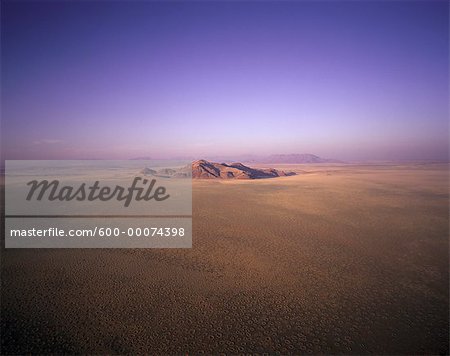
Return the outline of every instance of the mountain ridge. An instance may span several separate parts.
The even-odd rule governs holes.
[[[191,177],[194,179],[259,179],[272,178],[296,175],[297,173],[289,171],[284,171],[271,168],[253,168],[245,165],[239,162],[234,162],[229,164],[223,163],[212,162],[202,159],[193,162],[181,168],[175,169],[167,168],[161,169],[157,171],[147,167],[141,170],[141,174],[164,178],[186,178]]]
[[[252,168],[239,162],[234,162],[229,164],[223,163],[211,162],[203,159],[192,162],[192,178],[195,179],[258,179],[271,178],[294,175],[297,174],[294,172],[287,172],[271,168],[263,169]]]

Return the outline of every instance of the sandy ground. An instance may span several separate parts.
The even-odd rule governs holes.
[[[163,354],[186,353],[298,353],[392,354],[407,353],[448,354],[449,316],[449,224],[448,165],[428,164],[362,166],[336,165],[288,166],[304,175],[257,181],[194,181],[194,231],[193,248],[189,250],[91,250],[2,250],[2,354],[45,353],[154,353]]]

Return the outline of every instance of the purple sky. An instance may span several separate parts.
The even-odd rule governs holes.
[[[156,157],[292,153],[307,152],[338,159],[448,159],[448,55],[449,5],[447,1],[402,1],[358,2],[354,1],[218,2],[69,2],[44,2],[2,1],[2,140],[4,159],[130,158],[140,156]]]

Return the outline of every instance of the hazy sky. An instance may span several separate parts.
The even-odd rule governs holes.
[[[287,153],[313,153],[326,157],[344,159],[444,159],[448,156],[448,57],[449,5],[447,1],[369,1],[201,2],[128,2],[122,1],[46,2],[2,1],[2,133],[4,159],[103,158],[158,157]]]

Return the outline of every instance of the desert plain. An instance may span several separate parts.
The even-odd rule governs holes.
[[[298,172],[295,176],[250,180],[193,180],[193,247],[189,249],[1,249],[1,354],[81,354],[218,354],[222,353],[291,354],[449,354],[449,217],[448,164],[428,163],[381,164],[339,164],[279,165],[274,168]]]

